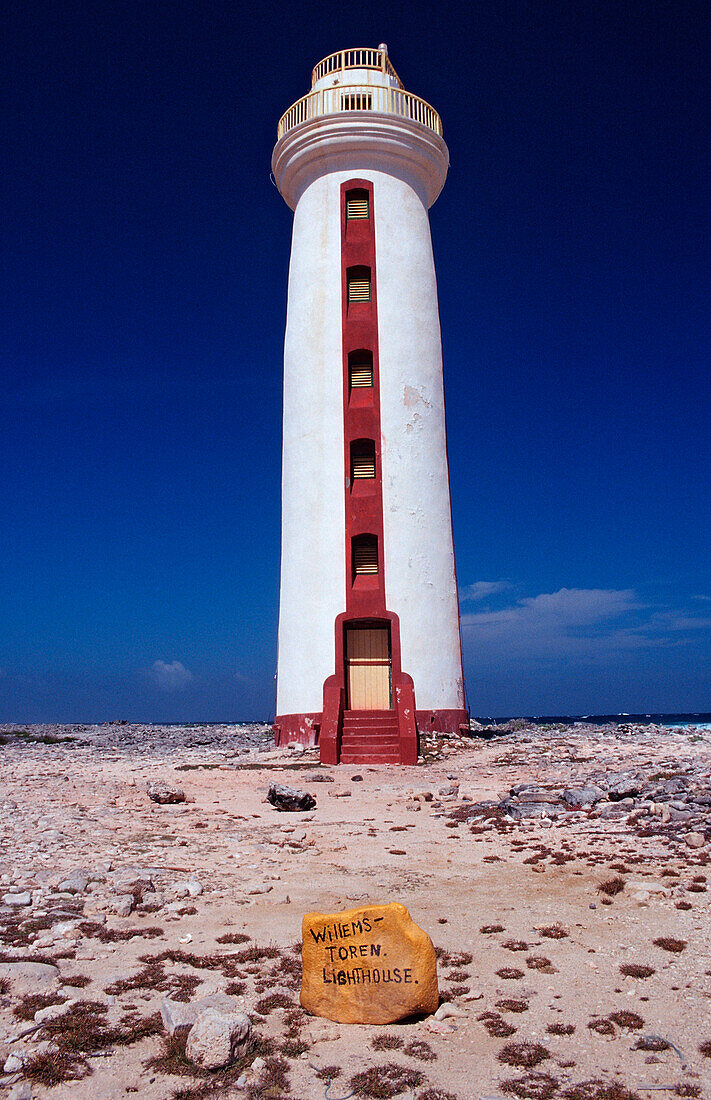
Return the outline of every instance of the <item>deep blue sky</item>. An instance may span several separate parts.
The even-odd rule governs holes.
[[[440,110],[452,159],[449,180],[431,215],[441,301],[453,508],[469,704],[476,714],[711,709],[711,523],[709,401],[709,14],[708,3],[596,1],[262,5],[246,11],[235,1],[10,3],[5,8],[0,241],[2,360],[0,519],[0,720],[235,720],[273,716],[278,601],[281,362],[291,215],[268,178],[278,116],[308,88],[311,66],[333,49],[386,42],[404,84]]]

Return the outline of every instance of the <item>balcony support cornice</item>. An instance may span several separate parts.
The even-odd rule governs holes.
[[[288,205],[294,210],[300,197],[312,181],[325,173],[351,170],[355,167],[360,171],[383,171],[400,178],[415,190],[428,208],[433,204],[444,185],[449,164],[448,150],[443,138],[428,127],[404,117],[367,111],[350,111],[316,118],[292,128],[276,143],[272,159],[272,171],[278,188]]]

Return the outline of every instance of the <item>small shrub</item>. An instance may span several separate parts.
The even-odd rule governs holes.
[[[628,1010],[620,1010],[610,1014],[609,1019],[619,1026],[631,1030],[640,1030],[644,1025],[644,1019],[639,1015]]]
[[[569,933],[558,924],[547,926],[538,929],[541,936],[552,939],[560,939],[568,937]]]
[[[371,1041],[371,1046],[374,1050],[379,1051],[401,1049],[404,1044],[403,1039],[396,1035],[386,1033],[382,1033],[373,1037]]]
[[[548,1025],[546,1030],[550,1034],[559,1036],[570,1035],[574,1033],[576,1029],[574,1024],[554,1023]]]
[[[526,1000],[510,998],[505,998],[496,1002],[496,1008],[505,1011],[520,1013],[527,1011],[529,1008],[529,1004]]]
[[[616,1034],[614,1025],[608,1018],[598,1018],[588,1021],[587,1028],[601,1035],[608,1036],[612,1036]]]
[[[624,890],[625,886],[625,880],[618,876],[613,877],[613,878],[602,883],[598,887],[598,892],[602,893],[610,897],[616,896]]]
[[[517,980],[523,978],[524,972],[516,968],[506,967],[496,970],[496,974],[501,978],[505,980]]]
[[[635,1045],[635,1049],[648,1052],[662,1052],[670,1049],[670,1045],[668,1041],[659,1036],[649,1035],[639,1039]]]
[[[17,1020],[24,1021],[33,1021],[36,1012],[51,1005],[64,1003],[67,998],[60,998],[52,994],[28,994],[21,998],[19,1002],[13,1007],[13,1015]]]
[[[291,999],[283,994],[277,993],[273,993],[257,1001],[254,1007],[257,1012],[263,1015],[267,1015],[274,1009],[278,1007],[289,1008],[293,1007],[293,1003]]]
[[[91,978],[85,975],[78,974],[68,976],[62,979],[63,984],[72,988],[84,988],[91,982]]]
[[[221,936],[217,937],[216,943],[227,944],[237,945],[245,943],[249,941],[250,937],[244,933],[233,932],[229,933],[226,933]]]
[[[407,1089],[414,1089],[423,1083],[424,1075],[419,1071],[393,1063],[381,1064],[355,1074],[350,1078],[349,1084],[357,1096],[367,1098],[371,1100],[386,1100],[403,1092]]]
[[[288,1058],[298,1058],[310,1049],[310,1044],[301,1039],[295,1038],[286,1038],[282,1044],[280,1050],[283,1055]]]
[[[559,1080],[548,1074],[537,1072],[530,1072],[521,1077],[509,1079],[502,1082],[501,1087],[502,1092],[516,1096],[524,1100],[550,1100],[557,1095]]]
[[[316,1070],[316,1075],[319,1079],[329,1081],[335,1080],[341,1076],[342,1070],[340,1066],[336,1065],[329,1065]]]
[[[526,966],[530,969],[547,973],[554,973],[555,969],[552,964],[550,959],[543,956],[537,956],[533,955],[526,958]]]
[[[687,945],[687,941],[674,938],[675,937],[659,937],[653,941],[654,945],[666,951],[673,953],[679,953],[683,951]]]
[[[482,926],[480,929],[480,934],[492,934],[501,932],[505,931],[504,926],[496,924]]]
[[[699,1051],[703,1056],[707,1058],[711,1058],[711,1040],[704,1040],[699,1046]]]
[[[437,1059],[437,1055],[430,1045],[423,1040],[412,1040],[403,1048],[403,1053],[410,1057],[427,1062],[432,1062]]]
[[[549,1051],[541,1044],[525,1040],[523,1041],[515,1041],[505,1044],[497,1056],[498,1060],[509,1065],[531,1069],[550,1057]]]
[[[581,1082],[564,1090],[563,1097],[567,1100],[640,1100],[639,1094],[632,1092],[619,1082],[607,1083],[598,1078],[584,1082]]]
[[[504,1020],[502,1016],[498,1013],[488,1011],[478,1016],[478,1020],[482,1022],[489,1035],[496,1038],[507,1038],[516,1033],[517,1028]]]
[[[645,979],[652,976],[656,973],[655,969],[649,965],[629,963],[620,965],[619,970],[624,976],[641,979]]]
[[[50,1088],[68,1081],[81,1079],[89,1074],[90,1070],[85,1060],[75,1054],[70,1054],[65,1051],[51,1050],[35,1054],[25,1061],[23,1067],[23,1074],[31,1081]]]

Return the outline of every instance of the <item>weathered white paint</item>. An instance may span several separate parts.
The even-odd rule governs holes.
[[[345,606],[345,533],[341,295],[340,195],[337,178],[326,175],[315,180],[302,196],[294,216],[284,357],[281,584],[278,647],[277,714],[320,712],[324,680],[334,672],[334,623]]]
[[[355,112],[344,111],[318,117],[291,129],[277,143],[272,154],[272,171],[278,187],[286,202],[294,209],[304,191],[318,176],[331,172],[344,171],[347,177],[357,175],[364,177],[371,171],[378,171],[393,175],[406,182],[419,194],[428,207],[432,205],[445,182],[449,161],[447,148],[442,138],[426,126],[401,116],[373,111]]]
[[[334,621],[345,608],[345,525],[342,390],[340,215],[340,183],[354,177],[372,180],[374,187],[383,452],[384,557],[387,608],[400,616],[402,669],[413,677],[418,709],[458,709],[464,706],[445,435],[441,347],[436,284],[427,211],[447,178],[448,152],[442,139],[426,127],[395,115],[343,113],[306,122],[285,135],[276,145],[271,163],[278,188],[295,211],[289,282],[284,374],[284,432],[282,486],[282,554],[277,705],[278,715],[321,711],[323,681],[335,671]]]
[[[385,580],[387,607],[400,617],[402,668],[414,678],[417,709],[463,709],[464,697],[446,443],[441,344],[436,280],[427,211],[419,196],[405,183],[391,176],[382,176],[374,185],[379,330]]]
[[[350,85],[367,85],[393,87],[398,87],[398,81],[392,76],[377,69],[365,68],[351,68],[343,70],[336,70],[326,75],[313,83],[311,90],[315,91],[336,86],[344,87]]]

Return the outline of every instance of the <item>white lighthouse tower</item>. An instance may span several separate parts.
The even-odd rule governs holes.
[[[292,105],[280,121],[271,165],[278,189],[294,213],[284,358],[281,579],[275,736],[279,745],[294,740],[319,744],[323,763],[416,762],[418,730],[454,731],[466,718],[446,445],[440,325],[428,210],[444,186],[449,160],[438,114],[424,100],[404,90],[384,47],[346,50],[329,55],[313,69],[311,92]]]

